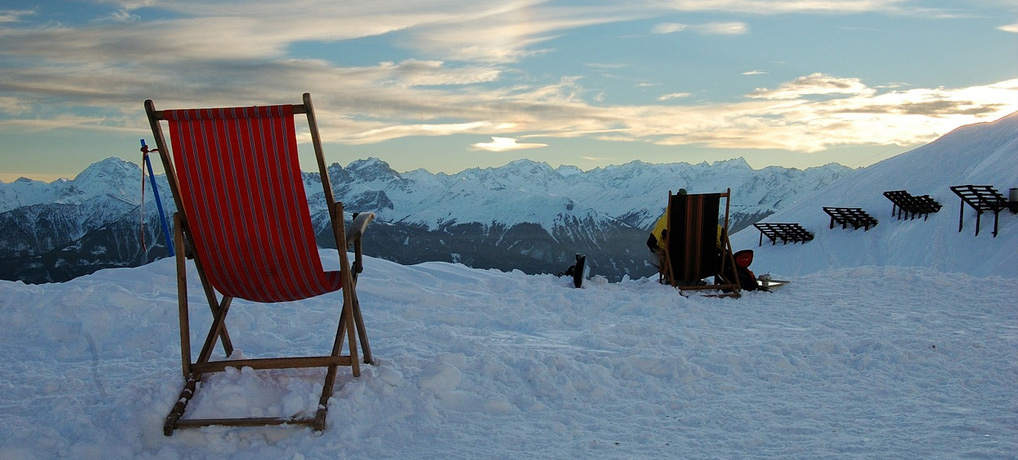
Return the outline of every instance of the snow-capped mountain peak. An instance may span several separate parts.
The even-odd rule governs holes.
[[[401,174],[380,158],[366,158],[346,165],[332,164],[328,169],[334,194],[348,212],[375,212],[378,225],[373,237],[381,239],[365,250],[399,261],[444,260],[457,253],[458,260],[481,267],[520,268],[531,271],[560,270],[559,264],[579,252],[599,252],[603,263],[613,266],[608,276],[637,275],[648,269],[644,244],[646,230],[663,211],[668,190],[717,191],[730,187],[736,191],[733,223],[738,228],[775,211],[778,206],[852,171],[839,166],[808,171],[773,168],[753,170],[742,160],[731,160],[714,165],[681,163],[657,165],[638,161],[586,171],[573,167],[552,168],[548,163],[521,159],[496,168],[475,168],[452,174],[434,174],[422,169]],[[16,242],[0,242],[0,246],[35,254],[55,250],[115,221],[123,221],[119,228],[138,230],[141,186],[140,166],[113,157],[90,166],[72,181],[50,184],[32,183],[0,184],[0,198],[6,207],[0,210],[0,226],[10,226],[9,235],[36,235]],[[324,228],[325,208],[319,175],[309,172],[303,177],[313,218]],[[31,212],[32,216],[61,215],[60,225],[41,225],[53,234],[38,234],[38,219],[14,212],[27,204],[45,207]],[[158,178],[167,212],[172,212],[172,201],[163,175]],[[146,206],[145,217],[157,228],[155,206]],[[46,209],[56,203],[72,206],[57,213]]]

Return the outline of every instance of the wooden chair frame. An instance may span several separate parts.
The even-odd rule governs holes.
[[[219,341],[227,357],[233,353],[233,344],[225,320],[235,297],[218,294],[210,282],[202,262],[195,252],[195,241],[188,224],[175,168],[160,123],[165,120],[164,111],[157,111],[151,99],[145,102],[146,111],[177,210],[174,221],[181,358],[184,386],[177,401],[164,422],[164,434],[170,436],[175,429],[214,425],[251,426],[293,424],[310,426],[317,432],[324,430],[329,399],[332,395],[338,366],[350,366],[355,377],[360,375],[357,341],[358,336],[365,364],[373,362],[356,291],[357,274],[362,268],[361,236],[374,214],[368,213],[356,215],[350,229],[345,228],[342,203],[335,201],[327,170],[310,94],[304,93],[302,104],[291,105],[293,114],[305,114],[311,134],[324,194],[339,255],[343,303],[331,353],[327,355],[231,360],[212,360],[212,353]],[[224,371],[227,367],[262,369],[284,369],[318,367],[326,368],[326,376],[315,417],[292,418],[257,417],[192,419],[183,417],[188,403],[200,387],[198,383],[206,374]],[[193,259],[213,320],[196,360],[192,360],[187,295],[186,258]],[[351,244],[354,248],[355,261],[352,267],[347,252]],[[349,354],[342,355],[344,340],[348,340]]]
[[[732,246],[728,235],[731,191],[729,187],[725,192],[714,194],[725,201],[723,224],[718,238],[721,244],[721,255],[720,268],[717,273],[702,273],[704,278],[714,276],[713,284],[689,284],[684,282],[691,280],[677,279],[673,264],[672,245],[675,237],[684,238],[688,235],[677,235],[673,232],[672,223],[672,207],[673,199],[682,195],[674,195],[669,191],[666,213],[666,231],[664,237],[665,241],[661,277],[662,281],[676,287],[681,291],[713,290],[722,291],[717,297],[740,297],[741,287],[737,276],[733,276],[735,268]],[[711,241],[716,241],[712,236]],[[713,210],[716,214],[719,210]]]

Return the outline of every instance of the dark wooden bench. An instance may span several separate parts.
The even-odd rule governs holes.
[[[978,236],[980,228],[980,218],[982,213],[986,211],[992,211],[994,214],[994,223],[993,236],[996,237],[998,232],[998,223],[1000,211],[1008,208],[1008,203],[1006,198],[999,192],[991,186],[985,185],[961,185],[959,186],[951,186],[950,189],[961,198],[961,204],[959,220],[959,232],[961,232],[963,225],[963,218],[965,203],[969,204],[977,213],[975,235]]]
[[[927,221],[929,214],[939,211],[943,206],[929,195],[915,196],[904,190],[898,190],[896,191],[887,191],[883,193],[892,203],[892,216],[895,216],[899,220],[906,218],[911,220],[921,216]]]
[[[832,230],[836,222],[841,224],[842,228],[846,228],[850,225],[855,229],[862,227],[867,231],[872,227],[877,225],[878,221],[860,208],[838,207],[823,207],[824,211],[831,216],[830,227]]]
[[[761,232],[759,245],[762,246],[763,237],[766,236],[774,245],[779,238],[785,245],[789,242],[796,243],[804,243],[810,241],[814,238],[813,234],[806,230],[797,223],[755,223],[754,226]]]

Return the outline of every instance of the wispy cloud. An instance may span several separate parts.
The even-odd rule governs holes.
[[[139,20],[141,19],[140,16],[133,14],[129,11],[125,9],[121,9],[113,13],[111,17],[113,21],[118,22],[129,22]]]
[[[24,17],[29,16],[36,14],[35,10],[0,10],[0,24],[21,22]]]
[[[690,96],[690,93],[682,92],[677,93],[671,93],[662,95],[657,98],[657,100],[662,101],[685,98]]]
[[[667,34],[686,31],[694,32],[711,35],[740,35],[748,33],[749,29],[748,25],[742,22],[708,22],[710,23],[698,24],[666,23],[658,24],[651,28],[652,33],[659,34]]]
[[[482,150],[494,152],[503,152],[547,147],[547,144],[535,143],[519,143],[516,138],[498,137],[492,137],[492,142],[478,143],[472,144],[472,147],[478,150]]]
[[[653,108],[634,108],[624,118],[643,120],[641,124],[631,123],[623,136],[614,136],[615,140],[640,139],[665,145],[699,145],[718,148],[779,149],[802,152],[816,152],[839,145],[884,144],[911,145],[930,141],[955,127],[980,120],[995,119],[1018,110],[1018,102],[1013,97],[1018,88],[1018,79],[982,86],[962,88],[921,88],[880,91],[864,84],[857,79],[814,74],[787,83],[774,90],[760,89],[746,95],[746,101],[725,104]]]
[[[905,4],[907,0],[664,0],[663,6],[679,11],[721,11],[758,14],[775,14],[817,12],[824,13],[853,13],[877,11],[892,11],[897,10],[898,5]]]
[[[663,23],[655,25],[650,32],[657,34],[667,34],[679,32],[683,31],[688,29],[688,25],[679,23]]]
[[[1014,33],[1018,33],[1018,23],[1011,23],[1013,24],[1004,25],[997,27],[997,29],[1005,32]]]
[[[797,99],[810,96],[825,95],[846,95],[869,96],[876,92],[864,84],[857,78],[840,78],[819,73],[815,73],[810,75],[798,78],[793,81],[784,83],[774,90],[759,87],[747,96],[751,98],[768,99]]]

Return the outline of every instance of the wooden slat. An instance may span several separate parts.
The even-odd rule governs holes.
[[[248,367],[255,369],[283,369],[296,368],[325,367],[335,365],[350,366],[352,361],[350,356],[314,356],[312,357],[292,357],[212,361],[204,363],[196,363],[191,366],[192,370],[199,373],[210,372],[219,372],[231,367],[239,368]]]
[[[264,417],[251,417],[249,418],[219,418],[197,419],[177,419],[175,426],[177,428],[193,428],[216,425],[241,427],[258,426],[295,425],[305,425],[312,426],[317,421],[313,418],[288,418],[288,419]]]

